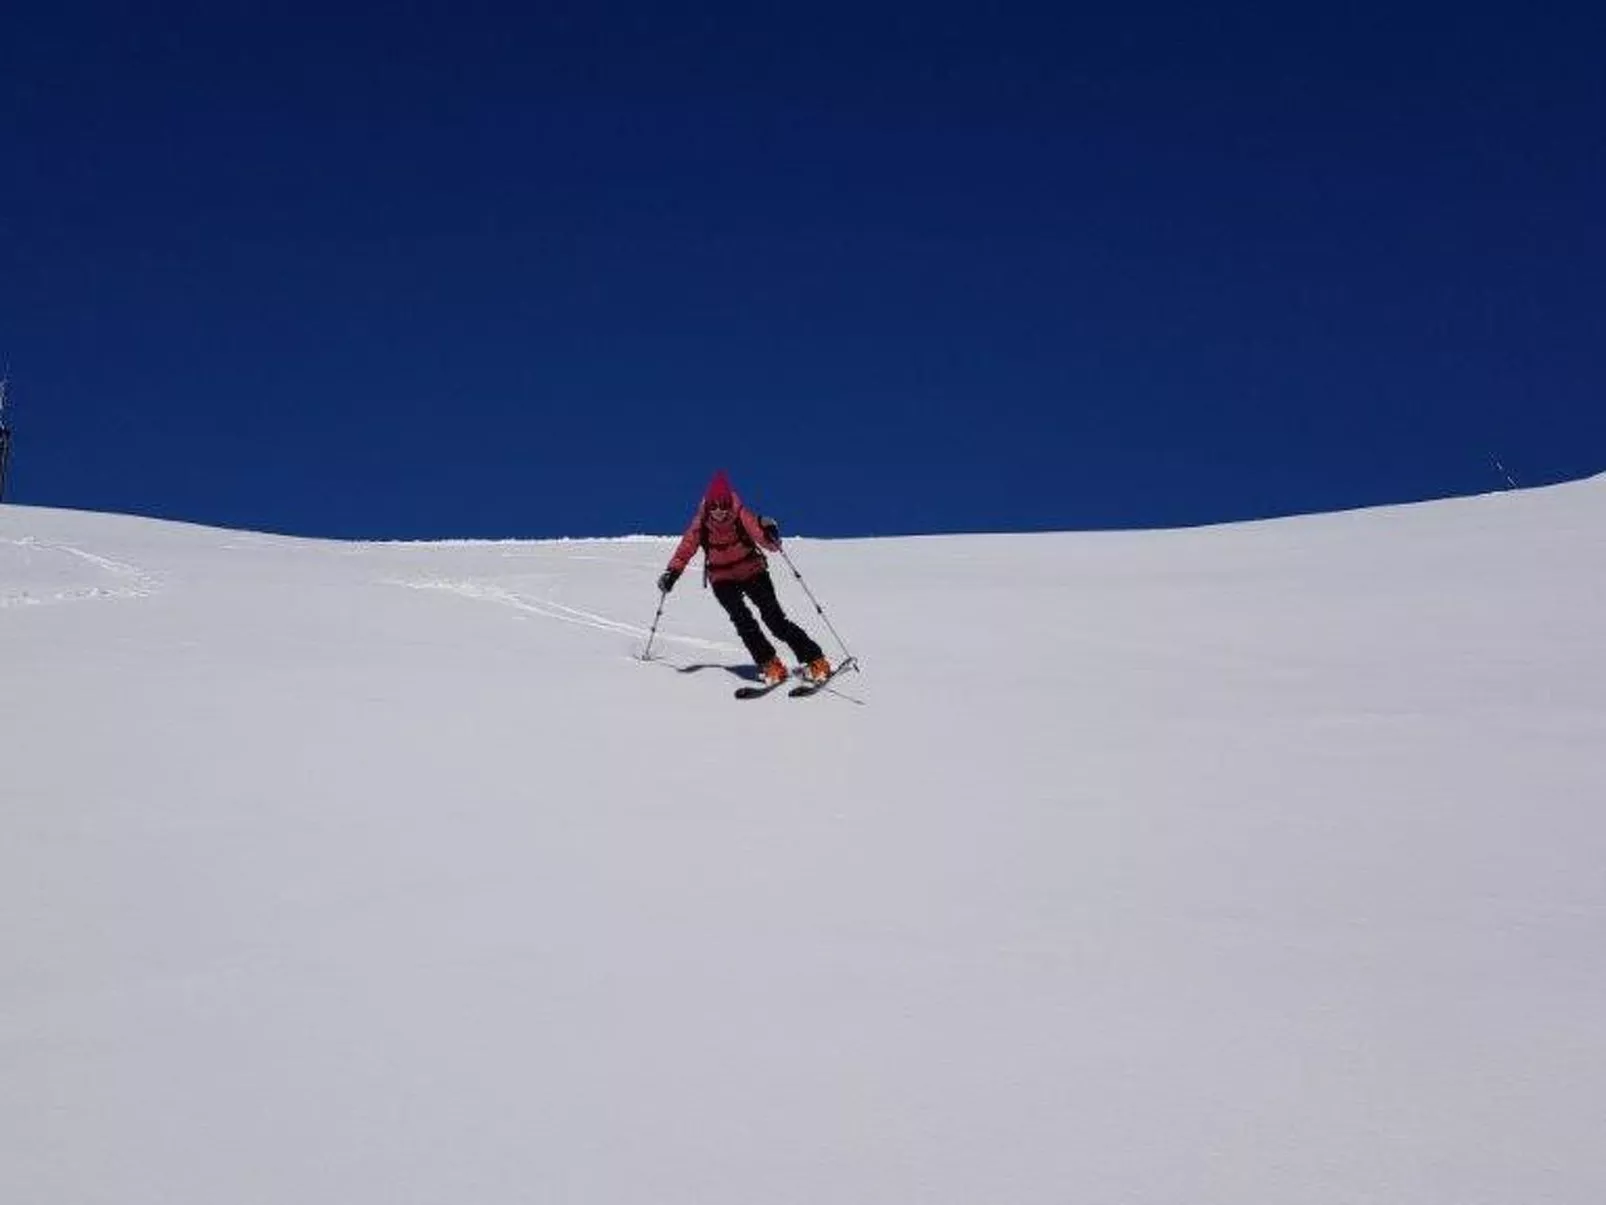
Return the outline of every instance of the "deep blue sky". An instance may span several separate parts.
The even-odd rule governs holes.
[[[1495,489],[1495,456],[1525,485],[1606,470],[1606,21],[1595,4],[1557,8],[1143,5],[1073,5],[522,4],[9,4],[0,20],[0,359],[11,365],[16,450],[9,501],[140,513],[310,535],[407,537],[607,534],[678,529],[714,467],[793,531],[822,535],[1187,524]]]

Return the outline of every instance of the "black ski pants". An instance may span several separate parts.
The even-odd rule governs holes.
[[[763,666],[776,656],[776,650],[759,626],[747,604],[749,598],[757,608],[765,626],[790,648],[800,663],[808,663],[823,655],[821,648],[804,630],[787,616],[779,603],[771,577],[767,570],[747,580],[712,583],[712,588],[716,598],[732,620],[737,632],[756,664]]]

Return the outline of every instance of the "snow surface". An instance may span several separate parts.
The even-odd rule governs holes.
[[[652,664],[639,660],[669,539],[416,545],[314,542],[90,514],[0,506],[0,1201],[29,1205],[473,1205],[510,1202],[665,1205],[1513,1203],[1606,1202],[1606,478],[1559,487],[1383,510],[1188,531],[789,542],[789,551],[865,668],[813,700],[732,701],[743,658],[722,614],[690,573],[669,600]],[[779,565],[782,601],[829,644],[815,611]]]

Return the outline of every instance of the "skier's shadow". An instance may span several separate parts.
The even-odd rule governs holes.
[[[750,664],[739,664],[735,665],[714,663],[702,663],[676,667],[677,673],[690,674],[712,669],[724,671],[744,681],[753,682],[759,681],[761,676],[758,666]]]

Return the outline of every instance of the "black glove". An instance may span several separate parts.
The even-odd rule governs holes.
[[[772,518],[766,517],[760,519],[759,525],[761,530],[768,539],[774,543],[779,544],[780,536],[778,522]]]
[[[671,568],[665,570],[656,581],[660,591],[666,594],[671,591],[681,574],[680,570]]]

